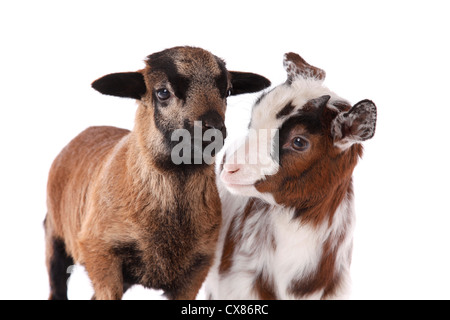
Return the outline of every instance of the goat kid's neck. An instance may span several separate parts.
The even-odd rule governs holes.
[[[344,201],[353,199],[353,184],[351,176],[350,178],[346,179],[340,184],[336,186],[331,190],[327,190],[316,196],[312,195],[310,199],[299,199],[294,207],[295,208],[293,219],[299,218],[303,224],[310,224],[313,226],[318,226],[327,220],[329,225],[331,225],[335,214],[340,206]]]

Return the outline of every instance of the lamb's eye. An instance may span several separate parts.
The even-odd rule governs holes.
[[[298,136],[292,140],[292,146],[294,150],[299,151],[305,151],[309,146],[309,141],[302,137]]]
[[[169,91],[165,88],[164,88],[156,91],[156,94],[159,100],[164,101],[170,98],[171,95]]]

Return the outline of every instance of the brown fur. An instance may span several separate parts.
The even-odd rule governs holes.
[[[270,280],[263,278],[265,277],[261,274],[256,278],[255,283],[255,291],[258,295],[260,300],[277,300],[277,295],[276,297],[275,289],[273,284]]]
[[[313,149],[299,157],[296,153],[284,153],[282,160],[282,169],[277,174],[270,176],[256,184],[257,190],[262,193],[271,192],[277,202],[287,207],[296,208],[298,215],[302,216],[303,223],[310,223],[315,226],[320,225],[327,218],[331,223],[334,213],[350,188],[352,172],[362,154],[362,146],[358,144],[353,145],[350,150],[343,153],[337,148],[333,146],[332,138],[326,135],[318,134],[314,135],[308,134],[305,127],[300,126],[291,131],[287,141],[291,142],[291,137],[306,134],[310,137],[311,143]]]
[[[237,222],[237,218],[234,218],[231,223],[227,232],[222,253],[220,266],[219,267],[219,274],[227,273],[231,267],[234,261],[232,261],[236,244],[239,239],[235,239],[241,235],[235,235],[235,226]]]
[[[120,299],[127,288],[136,283],[149,288],[163,289],[170,299],[195,299],[212,262],[221,222],[221,205],[215,182],[214,166],[205,164],[176,166],[170,163],[170,133],[175,129],[192,126],[196,120],[211,121],[220,128],[223,124],[226,106],[226,91],[232,84],[222,61],[208,52],[199,48],[177,47],[149,56],[146,69],[134,73],[112,74],[96,81],[93,86],[103,93],[126,97],[140,97],[134,129],[130,131],[113,127],[92,127],[84,131],[68,144],[55,160],[50,171],[48,183],[48,214],[45,221],[48,265],[50,278],[58,279],[50,265],[57,265],[61,271],[68,264],[54,255],[54,243],[61,243],[68,256],[85,267],[93,284],[96,299]],[[64,294],[53,294],[67,289],[61,280],[59,285],[51,282],[51,298],[66,298]],[[164,87],[170,91],[171,97],[166,102],[155,99],[156,91]],[[264,80],[261,89],[271,83],[261,76],[251,75],[256,79]],[[213,111],[214,118],[207,117]]]
[[[177,175],[149,171],[144,181],[139,168],[149,166],[136,161],[136,144],[124,142],[134,140],[134,135],[123,130],[110,127],[94,127],[83,132],[68,145],[56,160],[51,171],[49,181],[49,213],[48,221],[53,235],[65,240],[67,252],[77,261],[84,265],[93,283],[97,299],[120,299],[122,294],[122,258],[112,254],[115,248],[132,243],[142,255],[142,261],[152,273],[143,272],[141,280],[145,286],[171,289],[177,274],[189,273],[186,267],[195,263],[195,259],[202,256],[207,257],[203,269],[207,270],[215,247],[210,245],[216,241],[220,223],[220,202],[215,186],[214,174],[212,168],[205,174],[196,174],[186,181],[181,181]],[[174,298],[194,299],[207,271],[197,274],[187,274],[185,278],[175,280],[192,282],[186,292],[174,293]],[[115,283],[115,288],[106,289]]]

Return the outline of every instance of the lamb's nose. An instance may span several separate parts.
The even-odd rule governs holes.
[[[226,125],[222,122],[224,121],[218,122],[212,122],[207,120],[205,121],[204,121],[203,125],[205,129],[216,129],[222,131],[225,126]]]
[[[226,128],[225,125],[224,120],[218,113],[214,111],[211,111],[205,114],[200,118],[202,122],[203,128],[205,131],[211,129],[213,129],[221,131],[224,140],[226,138],[227,134]]]

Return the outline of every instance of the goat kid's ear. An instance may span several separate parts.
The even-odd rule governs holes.
[[[283,64],[285,69],[287,73],[287,83],[291,83],[297,78],[311,79],[318,81],[322,81],[325,79],[326,75],[325,71],[319,68],[313,66],[307,63],[301,56],[296,53],[291,52],[285,54]]]
[[[375,104],[369,100],[360,101],[347,112],[342,112],[332,121],[331,132],[334,139],[334,144],[342,150],[346,150],[355,143],[360,143],[372,138],[375,133],[377,114],[377,110]]]
[[[252,93],[260,91],[270,86],[271,82],[266,78],[258,74],[242,72],[230,71],[232,87],[231,95],[236,95],[248,93]]]
[[[147,90],[144,79],[143,74],[139,72],[128,72],[124,73],[115,73],[103,76],[92,83],[92,87],[96,90],[103,94],[127,98],[131,98],[140,100]]]

